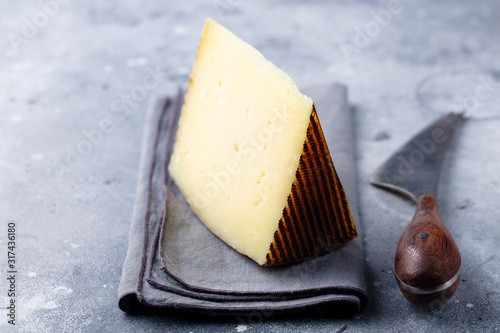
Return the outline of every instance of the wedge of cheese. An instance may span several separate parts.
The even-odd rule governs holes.
[[[335,171],[312,100],[300,92],[289,76],[264,58],[257,50],[211,19],[207,19],[203,29],[179,121],[176,139],[168,170],[187,201],[204,225],[228,245],[262,265],[270,266],[292,263],[327,253],[357,236],[344,191]]]

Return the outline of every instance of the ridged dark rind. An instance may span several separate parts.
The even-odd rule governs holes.
[[[299,262],[307,258],[316,257],[328,253],[356,237],[357,233],[350,211],[345,193],[334,167],[317,114],[313,106],[302,154],[286,207],[285,207],[268,254],[264,266],[275,266]]]

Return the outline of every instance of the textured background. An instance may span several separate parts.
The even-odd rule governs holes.
[[[152,331],[207,332],[378,332],[499,332],[500,309],[498,244],[500,240],[499,212],[500,118],[500,3],[493,1],[341,1],[276,1],[208,0],[167,4],[163,1],[85,1],[51,0],[15,2],[2,0],[0,15],[0,243],[5,253],[7,222],[17,221],[17,330],[21,332],[121,332]],[[260,50],[270,60],[291,75],[299,87],[335,80],[348,86],[356,124],[360,209],[365,245],[370,302],[362,312],[350,320],[339,320],[295,317],[262,321],[266,314],[237,320],[207,320],[190,317],[127,316],[117,308],[117,287],[127,246],[127,238],[134,197],[147,99],[155,95],[173,94],[177,86],[186,84],[203,21],[209,15]],[[445,305],[430,312],[418,310],[405,301],[397,289],[392,270],[394,250],[402,230],[414,213],[413,203],[371,186],[367,180],[374,169],[409,137],[446,110],[466,108],[469,118],[457,135],[446,158],[438,198],[440,210],[462,253],[462,278],[456,295]],[[6,259],[0,261],[0,302],[6,304]],[[3,309],[0,322],[1,332],[11,331]]]

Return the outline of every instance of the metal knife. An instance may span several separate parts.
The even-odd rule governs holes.
[[[434,308],[443,304],[451,298],[457,288],[459,283],[461,260],[459,251],[451,235],[438,213],[436,202],[436,192],[441,166],[446,149],[453,135],[454,130],[460,125],[463,119],[462,114],[450,113],[423,130],[411,139],[387,160],[373,175],[370,180],[371,184],[383,187],[407,196],[418,204],[415,215],[403,232],[397,246],[395,258],[394,269],[399,288],[403,295],[411,302],[419,307]]]

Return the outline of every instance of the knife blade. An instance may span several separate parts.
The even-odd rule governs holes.
[[[410,302],[420,307],[432,308],[442,305],[452,297],[458,286],[460,275],[461,257],[458,249],[450,233],[439,215],[436,202],[436,196],[441,165],[448,145],[451,140],[456,128],[460,125],[463,119],[463,115],[459,113],[449,113],[424,129],[408,141],[383,164],[376,171],[369,180],[371,184],[382,187],[406,196],[417,203],[417,209],[412,219],[403,232],[396,249],[394,270],[399,289]]]

